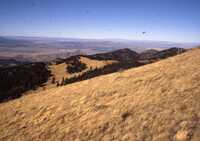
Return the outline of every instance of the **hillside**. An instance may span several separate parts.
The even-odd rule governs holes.
[[[170,56],[174,56],[178,54],[180,54],[186,51],[186,49],[180,48],[173,47],[175,48],[171,48],[164,50],[158,52],[153,55],[152,59],[164,59]]]
[[[148,49],[150,50],[146,50],[142,52],[139,54],[139,58],[140,60],[144,60],[153,58],[155,54],[159,52],[158,50],[152,49]]]
[[[147,64],[155,62],[160,60],[165,59],[169,57],[175,56],[175,55],[183,53],[187,51],[186,49],[182,48],[177,48],[173,47],[175,48],[171,48],[159,51],[157,50],[152,49],[148,50],[145,51],[139,54],[139,62],[145,64]]]
[[[89,69],[102,68],[102,67],[113,63],[117,61],[107,60],[109,61],[100,61],[92,59],[90,59],[86,57],[80,57],[79,61],[85,64],[86,64],[87,68],[82,71],[78,73],[75,73],[71,74],[66,71],[66,68],[68,64],[64,62],[59,64],[50,65],[49,67],[51,72],[52,72],[52,74],[55,78],[55,80],[60,82],[64,76],[64,78],[69,78],[74,76],[77,75],[82,74],[84,72],[88,71]]]
[[[89,58],[99,60],[115,60],[123,62],[127,62],[128,61],[132,62],[136,61],[139,55],[134,51],[131,50],[127,48],[123,49],[121,49],[114,51],[106,53],[97,54],[88,56]]]
[[[158,51],[152,50],[148,50],[144,52],[139,54],[129,49],[124,48],[126,49],[122,49],[110,52],[98,54],[88,55],[77,55],[69,57],[65,59],[57,59],[48,63],[42,63],[42,68],[38,70],[32,68],[36,63],[32,63],[18,64],[13,67],[11,62],[6,66],[2,66],[0,70],[0,86],[0,102],[9,100],[21,96],[25,94],[35,93],[35,90],[39,91],[51,88],[69,84],[85,80],[102,75],[103,75],[132,68],[137,67],[158,61],[181,53],[185,51],[184,49],[180,48],[171,48],[166,50]],[[38,81],[37,86],[33,87],[32,83],[27,82],[30,81],[40,80],[43,79],[43,81]],[[15,72],[15,74],[19,74],[14,79],[15,75],[10,75],[11,72]],[[37,70],[37,72],[31,71],[33,70]],[[40,71],[44,69],[46,71]],[[26,71],[25,73],[24,68]]]
[[[125,140],[136,141],[199,141],[200,137],[200,72],[200,49],[194,49],[180,55],[155,63],[137,68],[132,69],[103,76],[57,88],[54,88],[30,95],[25,96],[15,100],[0,104],[0,112],[5,114],[0,114],[0,140],[18,140],[22,141],[31,140],[44,140],[91,141]]]
[[[128,69],[130,68],[137,67],[151,63],[170,57],[180,54],[186,51],[185,49],[181,48],[172,48],[160,51],[152,49],[144,51],[144,52],[138,54],[136,52],[126,48],[124,49],[120,49],[115,51],[104,53],[89,55],[78,55],[69,57],[69,58],[57,60],[55,64],[49,67],[53,77],[58,82],[62,82],[63,79],[72,79],[74,80],[69,80],[70,82],[68,83],[73,83],[79,81],[84,80],[98,76],[115,72]],[[85,67],[82,65],[84,65],[87,67],[83,68],[81,67]],[[70,70],[68,70],[68,67],[70,67]],[[78,77],[80,78],[75,78]]]

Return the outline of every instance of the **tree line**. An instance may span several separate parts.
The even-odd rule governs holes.
[[[0,102],[9,100],[10,99],[17,98],[21,96],[23,92],[24,92],[31,89],[35,89],[40,86],[47,81],[50,75],[50,72],[46,66],[46,65],[47,64],[38,62],[39,63],[33,63],[24,65],[14,66],[16,67],[2,68],[0,70]]]
[[[87,71],[81,74],[77,75],[74,76],[69,78],[65,78],[63,77],[60,83],[58,82],[57,81],[57,86],[61,86],[76,82],[77,82],[89,79],[95,77],[102,75],[103,75],[119,71],[127,69],[134,67],[136,67],[142,65],[136,62],[132,63],[133,62],[117,62],[119,63],[115,63],[108,65],[105,66],[100,68],[95,68],[93,69],[91,68]]]
[[[82,71],[83,70],[87,68],[86,64],[81,62],[80,60],[80,56],[73,56],[75,57],[71,57],[70,60],[66,60],[65,63],[67,64],[66,71],[71,74],[73,73],[77,73]]]

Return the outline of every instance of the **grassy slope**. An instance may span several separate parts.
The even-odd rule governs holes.
[[[58,81],[60,83],[62,82],[62,78],[68,78],[73,77],[77,75],[81,74],[87,71],[91,68],[93,69],[97,68],[101,68],[107,65],[112,64],[118,62],[113,60],[103,61],[102,61],[86,58],[88,57],[80,57],[80,61],[88,66],[87,67],[85,70],[84,70],[78,73],[75,73],[71,74],[67,72],[66,71],[67,64],[65,63],[51,65],[49,66],[49,70],[50,70],[52,75],[55,77],[55,81]],[[26,92],[26,94],[33,94],[33,93],[42,91],[46,89],[56,88],[54,87],[56,87],[56,83],[54,84],[52,84],[52,78],[54,77],[50,77],[50,79],[44,84],[45,85],[36,89],[38,90],[31,90]]]
[[[115,73],[72,84],[58,88],[54,88],[40,92],[34,95],[28,95],[16,100],[0,104],[0,136],[0,140],[18,140],[22,141],[31,140],[44,140],[89,141],[100,141],[120,140],[143,141],[163,141],[184,140],[199,141],[200,139],[200,84],[200,49],[195,49],[180,55],[152,64],[137,68],[132,69],[122,72]]]
[[[57,81],[61,81],[63,77],[67,78],[74,77],[72,76],[77,75],[89,70],[90,67],[94,69],[97,67],[98,68],[100,68],[106,65],[111,64],[116,61],[103,61],[93,60],[85,57],[81,57],[80,60],[81,62],[86,64],[87,65],[87,69],[86,69],[79,73],[70,74],[66,72],[67,63],[66,65],[66,63],[62,63],[57,65],[54,65],[50,66],[50,71],[51,69],[52,73]]]

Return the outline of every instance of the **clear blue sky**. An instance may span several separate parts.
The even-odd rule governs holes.
[[[11,35],[34,36],[65,37],[88,38],[114,38],[148,40],[181,41],[188,42],[200,42],[200,0],[0,0],[0,35]],[[145,30],[146,34],[142,34]]]

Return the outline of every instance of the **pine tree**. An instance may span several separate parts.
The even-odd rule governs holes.
[[[55,77],[53,77],[52,80],[52,84],[55,84]]]
[[[59,87],[60,85],[58,81],[56,81],[56,86]]]

